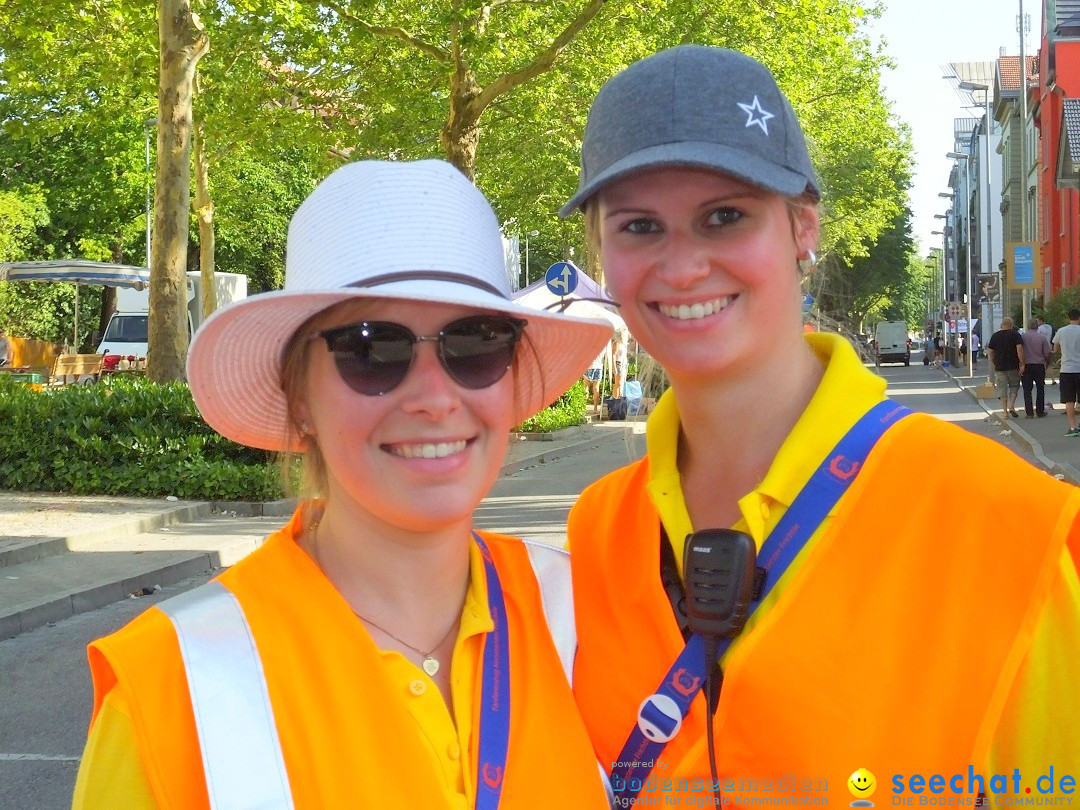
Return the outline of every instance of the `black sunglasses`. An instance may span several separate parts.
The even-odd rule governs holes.
[[[512,363],[517,345],[527,321],[507,316],[493,315],[477,315],[458,319],[446,325],[438,334],[417,336],[407,327],[393,322],[367,321],[327,329],[311,337],[323,338],[333,355],[337,371],[344,382],[355,392],[368,396],[378,396],[390,392],[405,380],[413,359],[415,344],[425,341],[436,341],[438,358],[451,379],[463,388],[477,390],[491,386],[503,377]]]

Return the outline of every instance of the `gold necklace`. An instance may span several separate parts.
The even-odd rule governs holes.
[[[425,651],[403,640],[385,628],[362,615],[353,608],[354,614],[362,621],[374,627],[401,644],[419,654],[423,659],[421,667],[431,678],[437,673],[440,667],[440,661],[434,657],[433,653],[446,642],[458,622],[453,622],[445,635],[431,651]]]
[[[421,667],[430,677],[434,677],[440,667],[440,661],[434,657],[433,653],[441,647],[449,637],[458,622],[453,622],[447,632],[431,651],[425,651],[405,641],[378,624],[361,614],[350,604],[350,608],[361,621],[372,626],[391,638],[418,654],[422,657]],[[319,540],[317,532],[320,521],[316,520],[311,525],[310,530],[312,537],[312,549],[315,560],[321,569],[321,556],[319,552]]]

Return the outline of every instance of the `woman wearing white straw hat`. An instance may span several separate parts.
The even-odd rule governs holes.
[[[736,51],[685,44],[636,62],[606,83],[592,105],[583,141],[581,186],[563,213],[581,208],[609,290],[640,347],[663,366],[671,383],[647,423],[647,457],[592,484],[573,508],[568,525],[579,639],[573,687],[599,758],[610,767],[617,800],[681,805],[848,803],[866,806],[876,784],[905,804],[928,787],[933,800],[972,803],[974,794],[1004,791],[992,774],[1010,774],[1009,793],[1022,792],[1053,765],[1059,772],[1080,775],[1080,590],[1073,555],[1080,554],[1080,492],[1022,461],[1006,448],[885,399],[885,381],[865,369],[850,346],[835,334],[803,335],[800,281],[814,266],[819,234],[819,186],[799,122],[769,70]],[[978,503],[950,504],[954,464],[987,471]],[[915,476],[933,486],[911,491]]]
[[[316,498],[304,500],[288,526],[270,536],[260,549],[205,586],[155,606],[119,632],[91,644],[89,654],[95,689],[94,715],[76,789],[76,807],[172,808],[535,807],[538,791],[555,790],[578,807],[607,806],[602,780],[564,674],[573,653],[567,560],[554,550],[471,530],[472,513],[497,477],[512,426],[553,400],[578,377],[611,335],[607,323],[528,310],[511,303],[497,220],[486,200],[454,167],[438,161],[395,163],[352,163],[328,177],[299,208],[290,225],[284,290],[250,298],[220,310],[199,331],[189,353],[188,374],[194,399],[207,422],[226,437],[255,447],[301,453]]]

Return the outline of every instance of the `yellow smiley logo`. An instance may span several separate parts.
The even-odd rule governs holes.
[[[860,768],[852,773],[848,780],[848,787],[851,794],[857,798],[866,798],[872,795],[875,791],[877,784],[875,776],[868,770],[864,768]]]

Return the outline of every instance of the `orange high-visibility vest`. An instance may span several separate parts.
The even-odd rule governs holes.
[[[867,768],[883,781],[895,774],[963,774],[984,764],[998,719],[1067,542],[1080,536],[1080,492],[1017,460],[1008,450],[931,418],[915,414],[892,428],[878,443],[826,529],[801,553],[802,564],[775,589],[776,600],[734,643],[723,660],[723,685],[714,727],[719,781],[726,800],[833,796],[831,804],[850,802],[845,782],[857,768]],[[569,529],[579,644],[573,688],[602,766],[610,768],[622,749],[644,699],[653,693],[685,645],[660,580],[660,518],[647,492],[647,458],[603,478],[585,491],[570,516]],[[668,743],[641,796],[710,800],[704,697],[698,695],[678,735]],[[974,496],[956,485],[950,458],[965,469],[981,471],[981,486]],[[1016,509],[1008,508],[1010,493],[1023,494]]]
[[[294,523],[271,536],[265,545],[217,579],[240,603],[258,652],[295,809],[320,810],[330,807],[426,807],[443,795],[441,776],[429,768],[430,759],[397,685],[388,680],[374,644],[358,636],[355,618],[343,600],[331,598],[325,583],[313,581],[320,573],[293,540]],[[515,539],[483,533],[503,586],[509,630],[511,731],[500,808],[533,808],[542,794],[567,807],[608,807],[597,764],[545,621],[540,592],[524,545]],[[90,659],[95,687],[95,716],[110,689],[121,689],[131,717],[140,758],[159,806],[187,810],[209,807],[203,763],[184,666],[174,626],[162,610],[152,608],[121,630],[90,645]],[[475,733],[468,759],[475,774],[478,755]],[[476,684],[475,708],[480,713],[480,682]]]

